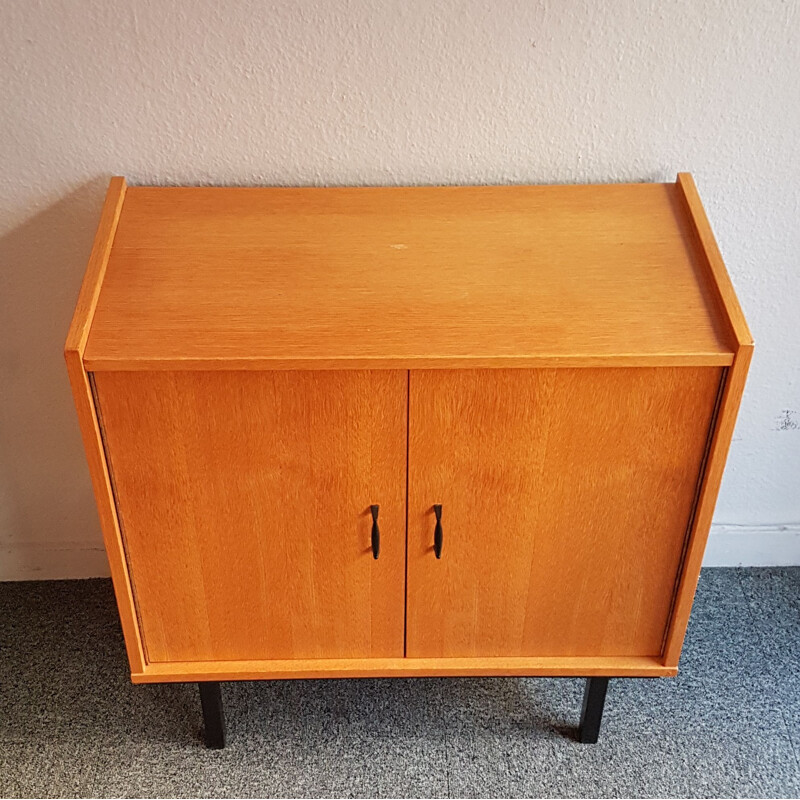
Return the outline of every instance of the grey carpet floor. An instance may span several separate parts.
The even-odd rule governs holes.
[[[223,689],[229,728],[228,749],[208,752],[200,741],[201,719],[196,685],[132,686],[129,680],[110,582],[103,580],[0,584],[0,796],[337,796],[798,797],[800,787],[800,569],[704,570],[677,679],[622,679],[611,681],[600,743],[582,746],[573,739],[580,708],[582,681],[562,679],[448,679],[255,682],[226,684]]]

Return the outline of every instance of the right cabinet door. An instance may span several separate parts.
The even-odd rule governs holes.
[[[409,374],[409,475],[406,656],[436,657],[660,655],[723,374],[718,367],[620,368],[601,369],[415,370]],[[441,506],[441,558],[435,556],[436,505]]]

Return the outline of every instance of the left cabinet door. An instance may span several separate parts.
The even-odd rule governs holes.
[[[95,396],[148,662],[313,658],[402,657],[404,646],[405,505],[407,405],[407,371],[222,371],[94,372]],[[372,504],[379,505],[380,552],[376,561],[372,547]]]

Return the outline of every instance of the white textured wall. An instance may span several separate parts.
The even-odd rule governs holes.
[[[756,339],[756,354],[716,517],[715,560],[800,561],[800,155],[800,21],[797,3],[772,0],[548,0],[544,2],[425,0],[321,0],[278,3],[206,0],[4,0],[0,5],[0,272],[2,283],[0,362],[0,577],[97,575],[105,570],[98,526],[61,351],[109,175],[122,173],[133,183],[227,183],[231,184],[539,182],[673,180],[678,169],[693,171]]]

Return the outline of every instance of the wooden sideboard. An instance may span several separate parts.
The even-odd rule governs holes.
[[[134,682],[199,681],[209,746],[224,744],[220,682],[241,679],[407,676],[585,676],[587,683],[580,739],[596,741],[608,677],[676,675],[711,518],[754,345],[690,175],[680,174],[675,184],[384,188],[128,188],[123,178],[112,179],[66,347],[66,358],[91,473]]]

